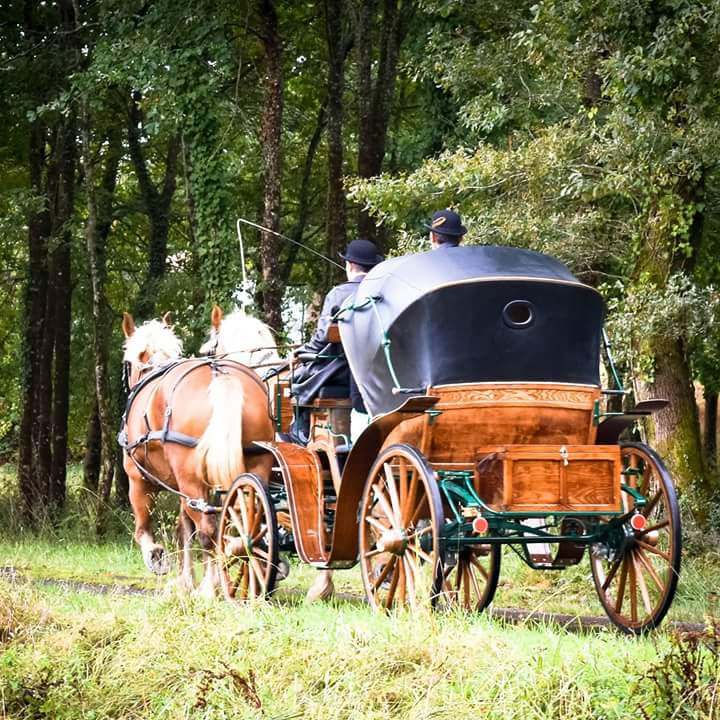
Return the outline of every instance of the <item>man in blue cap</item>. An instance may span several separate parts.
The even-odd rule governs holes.
[[[430,225],[424,225],[430,232],[430,237],[431,247],[433,250],[454,247],[458,246],[462,237],[468,230],[462,225],[460,215],[450,209],[446,209],[435,212],[432,216]]]
[[[322,386],[330,384],[349,385],[354,414],[366,414],[365,407],[356,384],[351,375],[341,347],[329,347],[328,331],[333,317],[347,300],[357,292],[358,285],[372,268],[384,259],[373,242],[363,239],[356,239],[349,243],[344,253],[338,253],[344,261],[347,281],[332,288],[326,295],[315,332],[310,340],[295,350],[294,355],[301,358],[322,353],[328,356],[319,362],[310,361],[296,369],[294,380],[296,397],[300,406],[308,405]],[[300,441],[306,442],[309,418],[307,412],[302,412],[292,431]]]

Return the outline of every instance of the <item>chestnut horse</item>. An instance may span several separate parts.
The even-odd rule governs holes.
[[[259,375],[264,375],[272,368],[283,370],[289,366],[289,361],[279,357],[271,329],[259,320],[239,310],[224,316],[221,309],[215,305],[212,314],[212,327],[209,340],[201,349],[205,351],[213,350],[217,356],[231,358],[255,368]],[[331,570],[320,570],[306,597],[309,601],[330,599],[334,592]],[[274,396],[274,388],[278,378],[276,373],[268,381],[270,397]]]
[[[200,588],[202,595],[213,596],[219,582],[213,560],[216,524],[214,515],[205,512],[210,489],[227,490],[236,476],[243,472],[253,472],[268,481],[272,463],[271,455],[251,453],[253,440],[273,440],[274,431],[265,387],[254,372],[230,359],[202,358],[181,359],[182,345],[165,322],[152,320],[136,328],[132,317],[125,313],[122,325],[126,339],[124,356],[131,393],[125,413],[120,440],[124,448],[124,466],[130,480],[130,500],[135,520],[135,536],[148,569],[157,574],[166,574],[169,565],[165,549],[154,540],[150,519],[156,495],[161,487],[178,493],[181,498],[181,511],[177,534],[183,539],[180,583],[189,588],[193,583],[189,539],[194,526],[203,551],[203,578]]]

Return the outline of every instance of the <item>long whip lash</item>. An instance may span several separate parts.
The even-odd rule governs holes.
[[[243,223],[250,226],[265,232],[268,232],[274,235],[305,249],[313,254],[338,267],[344,270],[344,266],[310,247],[298,241],[264,226],[242,218],[237,219],[239,233],[239,223]]]

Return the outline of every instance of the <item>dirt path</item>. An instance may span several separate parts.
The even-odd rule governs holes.
[[[558,613],[536,612],[513,608],[492,608],[487,611],[491,617],[514,624],[529,623],[541,625],[555,625],[571,632],[590,632],[613,627],[608,618],[600,616],[580,616]],[[29,583],[42,587],[53,587],[74,592],[86,592],[105,595],[134,596],[157,596],[159,591],[118,584],[97,583],[51,578],[42,578],[34,579],[24,576],[13,567],[0,567],[0,577],[19,583]],[[707,627],[702,623],[672,621],[664,624],[662,629],[682,633],[702,633]],[[304,595],[299,591],[279,591],[271,602],[280,604],[289,599],[296,600]],[[335,593],[336,600],[363,605],[366,601],[363,596],[350,593]]]

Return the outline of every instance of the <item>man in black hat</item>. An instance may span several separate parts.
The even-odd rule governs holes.
[[[430,232],[430,237],[431,247],[433,250],[459,246],[462,237],[468,230],[462,225],[460,215],[449,209],[445,209],[435,212],[432,216],[430,225],[424,225]]]
[[[344,254],[338,253],[344,261],[347,281],[332,288],[326,295],[315,332],[309,340],[294,351],[294,356],[313,355],[326,351],[329,342],[328,331],[333,317],[348,299],[355,295],[359,284],[368,272],[376,265],[384,259],[373,242],[363,239],[356,239],[349,243]],[[364,405],[356,384],[350,374],[341,347],[331,349],[328,355],[335,356],[330,362],[320,363],[311,362],[298,368],[295,374],[295,381],[298,386],[298,397],[299,405],[304,405],[310,402],[320,386],[334,382],[340,384],[338,378],[349,382],[351,399],[356,413],[366,413]],[[300,440],[306,441],[308,414],[303,414],[293,431]],[[320,382],[309,381],[322,373],[328,376]],[[302,385],[306,386],[309,391],[303,392]]]

